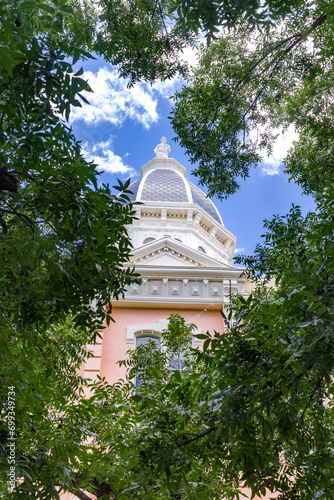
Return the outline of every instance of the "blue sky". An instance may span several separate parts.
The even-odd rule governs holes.
[[[124,181],[128,178],[135,181],[140,175],[140,167],[154,157],[154,148],[160,141],[161,136],[166,136],[171,148],[170,156],[176,159],[186,167],[188,178],[197,185],[197,178],[191,175],[193,168],[183,149],[172,140],[175,135],[168,119],[172,104],[169,98],[183,83],[179,80],[155,84],[153,87],[142,83],[131,89],[126,88],[126,81],[118,79],[116,70],[102,60],[86,61],[84,65],[85,72],[83,76],[90,84],[95,93],[86,95],[90,102],[90,106],[84,104],[82,108],[76,108],[72,111],[71,124],[77,139],[81,140],[86,158],[95,161],[104,172],[101,176],[101,181],[113,185],[118,178]],[[289,183],[287,175],[283,173],[282,159],[295,136],[291,129],[285,136],[280,138],[274,149],[274,154],[256,169],[252,171],[251,175],[241,186],[238,192],[222,202],[213,199],[223,219],[225,226],[237,236],[237,251],[251,255],[263,232],[263,220],[272,218],[273,213],[283,215],[289,211],[291,204],[300,205],[304,214],[314,208],[313,199],[302,194],[300,188],[293,183]]]

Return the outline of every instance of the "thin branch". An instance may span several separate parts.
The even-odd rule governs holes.
[[[290,41],[293,40],[283,52],[283,56],[288,54],[291,50],[310,34],[313,30],[325,22],[327,18],[327,14],[325,13],[315,20],[307,31],[303,35],[302,33],[293,35],[277,43],[277,45],[271,51],[260,58],[248,71],[246,76],[250,74],[269,54],[275,51],[280,47]],[[238,90],[238,86],[244,82],[245,78],[244,76],[237,84],[232,91]]]
[[[75,491],[77,492],[73,492],[74,495],[81,500],[91,500],[91,496],[90,498],[87,494],[80,490]]]
[[[3,212],[16,215],[26,222],[28,222],[28,224],[33,231],[34,231],[34,225],[35,223],[27,216],[26,215],[16,211],[10,204],[8,201],[4,200],[5,203],[9,206],[10,210],[3,209]]]
[[[7,234],[8,230],[8,227],[5,221],[1,215],[0,216],[0,225],[1,225],[3,230],[3,234]]]
[[[151,22],[153,20],[156,9],[159,2],[159,0],[156,0],[153,10],[151,18]]]
[[[192,442],[197,440],[209,434],[214,431],[218,428],[218,425],[214,425],[216,426],[211,427],[205,431],[199,434],[193,435],[193,437],[179,444],[178,443],[178,447],[186,446]]]
[[[275,62],[275,57],[269,62],[267,67],[262,70],[259,76],[269,69],[272,64],[275,63],[273,68],[261,89],[257,93],[254,99],[245,112],[235,128],[234,129],[232,135],[236,134],[241,124],[245,119],[249,111],[253,108],[264,91],[269,82],[271,81],[278,68],[279,63],[299,44],[314,30],[325,22],[327,18],[327,14],[323,13],[320,17],[316,19],[308,29],[303,33],[293,35],[277,43],[277,45],[271,50],[265,54],[251,66],[244,77],[240,79],[225,97],[225,101],[238,91],[246,82],[251,74],[266,58],[280,47],[290,41],[293,40],[283,51],[279,58]],[[218,105],[214,116],[211,121],[213,127],[214,122],[222,105]]]
[[[168,32],[165,22],[163,15],[162,9],[159,0],[157,0],[157,4],[158,4],[161,16],[161,18],[165,29],[168,45],[169,43],[169,39]]]
[[[261,88],[257,93],[254,99],[251,104],[250,104],[234,129],[232,135],[236,134],[241,124],[245,119],[248,113],[255,105],[264,91],[269,82],[270,82],[278,69],[279,65],[284,59],[289,52],[297,45],[301,43],[301,41],[317,27],[324,23],[327,17],[327,13],[325,13],[317,19],[311,26],[304,35],[301,34],[286,48],[276,62],[269,75],[266,81]],[[268,65],[270,66],[273,61]]]
[[[313,389],[308,401],[307,404],[306,404],[301,416],[301,421],[303,421],[305,413],[307,409],[311,403],[314,396],[316,392],[320,387],[325,376],[324,374],[323,376],[319,378],[314,388]]]

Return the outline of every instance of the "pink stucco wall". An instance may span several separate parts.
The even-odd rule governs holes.
[[[142,325],[154,323],[158,323],[159,320],[168,318],[170,314],[176,313],[187,318],[187,322],[196,324],[199,329],[203,332],[209,331],[211,332],[215,331],[224,332],[224,327],[223,318],[218,310],[208,311],[189,309],[182,310],[178,309],[166,309],[114,308],[112,315],[115,321],[106,328],[103,334],[102,353],[100,375],[108,380],[109,384],[115,382],[126,375],[126,368],[117,366],[117,361],[125,358],[127,350],[135,348],[133,343],[127,343],[127,330],[128,326]],[[93,360],[91,364],[93,369]]]

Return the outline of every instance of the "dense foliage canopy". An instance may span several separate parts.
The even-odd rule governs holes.
[[[16,0],[10,3],[0,0],[0,188],[1,264],[0,268],[1,402],[1,498],[57,498],[61,488],[87,500],[86,490],[100,498],[187,499],[232,498],[242,482],[257,492],[276,490],[286,499],[332,498],[334,494],[333,473],[333,409],[332,400],[334,287],[333,202],[333,6],[331,2],[253,0],[213,2],[173,1],[100,1],[98,10],[93,2],[76,0]],[[174,315],[164,335],[165,351],[150,345],[128,354],[129,379],[112,386],[103,381],[90,387],[91,398],[83,397],[84,382],[76,371],[88,354],[85,346],[95,338],[103,324],[106,304],[136,278],[125,264],[131,250],[125,227],[134,217],[127,196],[127,184],[116,185],[117,199],[107,186],[98,187],[96,166],[83,160],[79,145],[67,124],[71,108],[86,100],[81,92],[91,90],[74,64],[89,57],[92,50],[118,66],[122,77],[129,77],[129,84],[173,77],[177,72],[189,79],[181,92],[176,95],[172,121],[180,142],[198,165],[196,173],[212,194],[223,196],[233,193],[266,151],[270,153],[276,134],[293,124],[300,136],[284,163],[287,173],[317,200],[317,210],[304,218],[296,206],[286,215],[265,222],[266,233],[254,256],[238,259],[258,281],[256,289],[248,298],[236,297],[225,321],[231,325],[226,334],[203,335],[203,352],[189,350],[188,340],[195,327]],[[201,29],[211,44],[201,48],[200,65],[190,75],[178,56],[181,48],[195,43]],[[18,480],[11,494],[11,482],[11,432],[15,432],[15,475]],[[170,370],[168,358],[183,353],[184,370]],[[140,373],[141,387],[134,391],[133,376]],[[269,288],[265,282],[274,277],[276,286]]]
[[[80,147],[66,123],[71,107],[80,105],[82,90],[90,90],[88,84],[81,77],[83,70],[73,71],[73,62],[89,57],[84,44],[65,27],[66,19],[75,20],[76,13],[67,2],[46,3],[35,1],[0,2],[0,201],[0,259],[1,424],[1,461],[5,467],[1,482],[6,499],[9,495],[6,484],[10,458],[8,416],[15,402],[15,421],[16,477],[22,478],[22,491],[41,491],[42,498],[47,498],[64,479],[73,441],[55,433],[53,415],[57,415],[66,402],[75,399],[78,386],[77,370],[85,354],[84,346],[96,336],[104,321],[106,308],[112,296],[117,298],[134,278],[132,269],[121,266],[127,261],[131,246],[124,226],[132,221],[133,213],[126,194],[126,185],[119,184],[114,191],[120,198],[112,194],[108,186],[98,186],[96,166],[85,161],[81,154]]]
[[[265,155],[271,153],[277,135],[293,126],[300,136],[285,162],[286,170],[294,180],[300,184],[306,193],[321,193],[332,184],[333,176],[333,34],[334,24],[331,3],[309,1],[267,29],[245,23],[222,35],[210,48],[202,47],[200,64],[193,71],[188,84],[177,94],[172,122],[180,143],[186,148],[193,162],[199,163],[194,173],[199,176],[200,183],[207,185],[211,195],[215,194],[221,197],[235,192],[241,180],[248,176],[250,168],[259,164]]]
[[[254,493],[279,492],[282,499],[328,499],[334,495],[333,468],[333,422],[334,416],[332,375],[334,366],[333,343],[334,320],[333,265],[333,231],[334,227],[333,200],[323,200],[318,213],[303,218],[298,207],[293,207],[288,215],[266,222],[267,230],[264,245],[259,245],[253,257],[240,259],[255,273],[261,273],[256,290],[247,298],[236,296],[226,322],[231,328],[222,335],[218,331],[212,339],[209,333],[200,335],[204,342],[203,352],[193,351],[192,369],[173,374],[170,380],[159,392],[163,396],[159,406],[143,394],[142,403],[152,424],[144,429],[148,436],[141,445],[141,470],[153,470],[157,476],[162,469],[173,490],[178,491],[181,498],[203,498],[217,498],[218,493],[224,498],[233,498],[241,484],[249,485]],[[264,283],[262,272],[276,279],[276,286],[268,288]]]

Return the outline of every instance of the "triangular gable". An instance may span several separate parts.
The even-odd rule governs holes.
[[[222,263],[216,260],[173,239],[165,237],[142,246],[134,250],[130,260],[131,264],[138,265],[166,266],[199,267],[220,267],[228,269],[233,269],[233,267]]]

